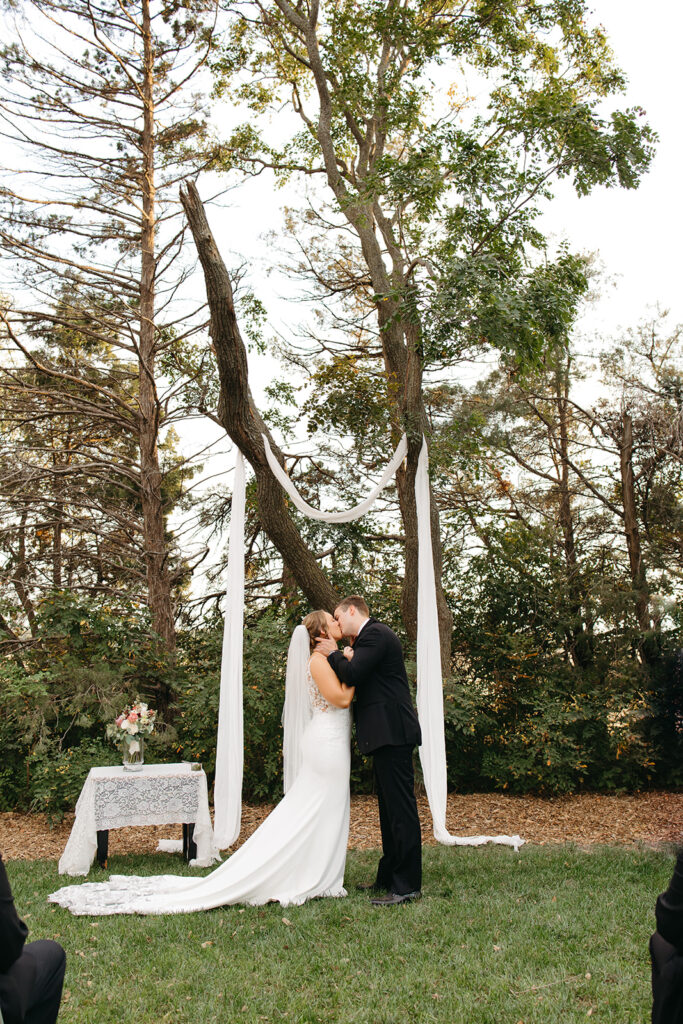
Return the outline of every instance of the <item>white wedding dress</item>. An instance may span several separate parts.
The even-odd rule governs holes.
[[[47,898],[78,915],[146,914],[155,915],[191,912],[232,904],[260,905],[275,900],[284,906],[298,904],[315,897],[346,897],[343,881],[349,826],[350,798],[350,710],[333,707],[321,695],[307,669],[308,697],[310,718],[301,738],[301,765],[286,795],[249,839],[219,867],[202,879],[168,875],[146,877],[112,875],[107,882],[69,885],[54,892]]]

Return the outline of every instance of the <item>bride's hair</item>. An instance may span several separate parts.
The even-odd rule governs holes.
[[[309,634],[310,651],[312,653],[315,647],[315,641],[318,636],[327,636],[327,623],[326,612],[323,610],[317,610],[308,614],[302,621]]]

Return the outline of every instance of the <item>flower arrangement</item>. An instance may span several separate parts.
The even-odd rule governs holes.
[[[122,746],[124,761],[124,767],[129,766],[143,767],[143,737],[150,734],[154,728],[156,717],[156,711],[149,708],[147,704],[138,700],[127,708],[116,718],[114,723],[107,726],[107,736]]]

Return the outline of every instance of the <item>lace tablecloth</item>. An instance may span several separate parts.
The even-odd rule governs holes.
[[[215,845],[208,803],[207,779],[203,770],[194,771],[189,763],[146,765],[138,772],[125,771],[122,766],[91,768],[78,800],[75,820],[63,854],[59,862],[59,873],[73,876],[87,875],[97,850],[97,831],[132,825],[151,825],[181,823],[194,823],[194,839],[198,855],[191,865],[205,867],[221,859]]]

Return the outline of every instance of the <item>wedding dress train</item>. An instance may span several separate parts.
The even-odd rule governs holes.
[[[168,875],[146,877],[112,875],[107,882],[69,885],[54,892],[47,898],[78,915],[147,914],[153,915],[192,912],[237,903],[260,905],[275,900],[284,906],[298,904],[315,897],[341,897],[347,895],[343,882],[349,826],[350,727],[351,711],[330,705],[320,693],[307,672],[310,719],[301,738],[301,766],[285,796],[248,840],[219,867],[202,879]]]

